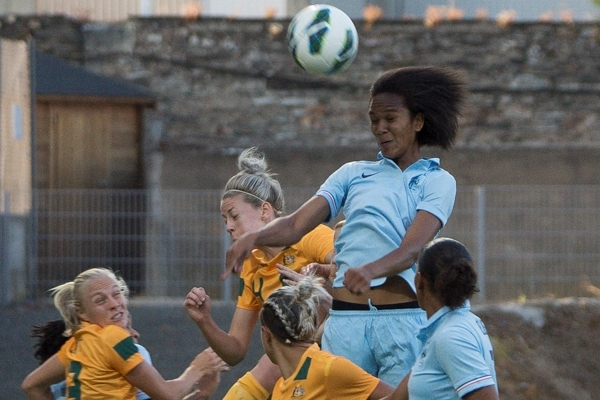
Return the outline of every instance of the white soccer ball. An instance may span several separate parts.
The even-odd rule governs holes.
[[[289,49],[296,63],[307,72],[317,75],[327,75],[342,71],[348,68],[355,58],[358,50],[358,33],[352,21],[342,10],[329,5],[320,4],[309,6],[303,9],[294,16],[288,28],[287,39]]]

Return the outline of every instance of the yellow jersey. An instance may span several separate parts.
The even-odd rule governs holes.
[[[356,400],[367,399],[380,382],[380,379],[373,376],[345,358],[321,350],[317,344],[312,344],[304,353],[294,373],[286,379],[280,378],[275,385],[271,400],[312,400],[341,399]]]
[[[325,263],[325,258],[333,249],[333,230],[326,225],[321,224],[307,234],[297,243],[287,247],[271,260],[267,259],[262,251],[254,249],[250,258],[245,260],[240,277],[239,293],[237,307],[248,310],[259,311],[263,303],[272,292],[282,286],[283,276],[279,274],[276,264],[281,264],[297,272],[304,266],[312,262]]]
[[[127,381],[124,376],[145,360],[136,346],[129,332],[120,327],[113,325],[109,325],[103,328],[97,325],[84,322],[82,327],[62,346],[58,353],[58,358],[65,366],[66,373],[67,399],[104,400],[136,400],[136,388]]]

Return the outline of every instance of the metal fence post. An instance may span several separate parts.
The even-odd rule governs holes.
[[[486,191],[484,186],[478,186],[476,190],[477,198],[477,226],[476,230],[477,254],[477,258],[479,281],[479,287],[478,300],[483,302],[486,298],[486,245],[485,241],[486,235],[486,226],[485,221],[486,215],[485,211]]]
[[[232,282],[231,274],[223,283],[223,288],[222,297],[224,301],[230,302],[231,300]],[[231,243],[230,238],[225,229],[223,229],[221,237],[222,237],[223,254],[222,259],[222,265],[225,266],[226,252],[229,247]]]
[[[10,303],[9,282],[9,267],[8,263],[9,243],[9,230],[10,208],[10,194],[6,191],[4,194],[4,209],[0,215],[0,305],[5,306]]]

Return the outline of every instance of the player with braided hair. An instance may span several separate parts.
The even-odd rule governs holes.
[[[333,355],[320,349],[314,340],[319,324],[319,309],[323,300],[328,299],[329,295],[322,285],[322,279],[309,275],[295,285],[283,287],[274,291],[264,303],[260,315],[261,325],[261,339],[267,355],[280,369],[282,376],[275,385],[272,396],[273,400],[300,398],[304,400],[321,399],[378,399],[391,393],[393,389],[390,385],[373,376],[343,357]]]

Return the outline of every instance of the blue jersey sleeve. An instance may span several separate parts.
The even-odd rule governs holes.
[[[460,327],[456,326],[444,332],[443,337],[439,339],[436,348],[437,355],[441,366],[450,379],[456,391],[461,398],[470,393],[478,389],[495,384],[493,376],[488,363],[485,358],[493,356],[490,354],[485,354],[492,349],[486,349],[478,338],[476,333],[464,326]]]
[[[422,197],[417,206],[417,210],[423,210],[428,212],[437,217],[440,221],[443,227],[447,222],[452,212],[456,195],[456,182],[453,176],[440,168],[428,173],[426,183],[423,187]]]
[[[324,197],[328,202],[330,210],[329,219],[324,222],[329,222],[335,218],[340,212],[344,205],[350,180],[349,167],[350,163],[344,165],[330,175],[327,179],[321,186],[317,192],[316,195]]]

